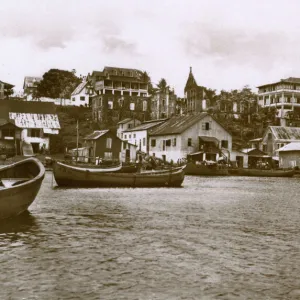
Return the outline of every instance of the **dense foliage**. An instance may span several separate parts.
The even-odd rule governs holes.
[[[39,84],[36,91],[35,98],[43,97],[56,98],[54,99],[60,98],[69,99],[71,96],[71,94],[81,81],[81,79],[76,76],[74,71],[72,72],[64,70],[55,69],[51,69],[43,75],[43,79]]]

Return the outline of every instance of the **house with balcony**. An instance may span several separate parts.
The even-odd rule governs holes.
[[[7,92],[13,88],[14,86],[14,85],[4,82],[0,80],[0,100],[7,98]]]
[[[122,140],[127,141],[131,144],[133,144],[137,146],[138,150],[144,153],[148,154],[149,152],[149,134],[151,134],[151,131],[155,129],[158,126],[166,121],[168,119],[160,119],[158,120],[152,120],[144,122],[139,125],[129,129],[123,131],[121,136]]]
[[[182,116],[176,116],[171,118],[157,127],[149,133],[150,143],[149,154],[167,161],[171,161],[176,162],[182,159],[186,159],[189,155],[198,155],[197,160],[201,161],[208,160],[217,161],[222,157],[226,157],[229,161],[232,150],[232,135],[217,121],[213,117],[207,113],[203,112]]]
[[[39,77],[27,76],[24,79],[23,88],[24,96],[25,100],[29,101],[33,100],[34,95],[37,89],[38,84],[41,82],[42,78],[43,77]]]
[[[258,102],[259,106],[264,107],[272,107],[276,108],[277,112],[277,116],[280,122],[280,126],[296,126],[292,123],[298,122],[300,126],[300,78],[290,77],[276,82],[262,85],[258,86]]]
[[[158,119],[169,118],[172,116],[176,115],[177,111],[177,97],[173,89],[172,91],[168,86],[164,89],[160,89],[156,91],[152,97],[151,102],[151,119]]]
[[[8,99],[0,101],[0,119],[4,127],[2,127],[2,137],[6,137],[6,139],[14,142],[17,154],[23,153],[23,146],[30,144],[34,153],[50,150],[50,137],[54,134],[58,134],[60,129],[60,124],[56,112],[54,103],[48,103],[31,101],[11,100]]]
[[[144,121],[150,119],[150,110],[151,108],[148,91],[148,77],[141,70],[112,67],[104,67],[103,71],[93,71],[91,75],[89,73],[87,80],[90,81],[95,92],[95,96],[92,97],[92,103],[93,121],[100,122],[106,124],[112,124],[126,118],[135,118]]]

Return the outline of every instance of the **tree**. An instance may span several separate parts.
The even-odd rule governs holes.
[[[6,98],[9,98],[12,94],[13,96],[14,92],[13,88],[8,88],[4,90],[4,94]]]
[[[143,80],[146,84],[147,82],[148,88],[148,93],[151,95],[153,95],[155,91],[155,89],[153,87],[150,76],[149,75],[146,71],[144,71],[142,77]]]
[[[168,87],[166,80],[167,79],[162,78],[157,85],[158,89],[163,92],[166,91],[166,90]]]
[[[76,87],[82,80],[76,76],[74,72],[63,70],[55,69],[51,69],[43,75],[43,79],[41,81],[38,85],[35,97],[37,98],[41,97],[58,98],[70,98],[72,93]]]

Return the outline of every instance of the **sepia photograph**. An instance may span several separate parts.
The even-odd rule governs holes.
[[[0,300],[300,300],[300,1],[296,0],[150,0],[0,0]]]

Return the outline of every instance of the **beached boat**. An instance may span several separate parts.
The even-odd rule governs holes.
[[[29,158],[0,168],[0,219],[2,219],[18,215],[27,210],[36,197],[38,193],[44,177],[45,171],[43,164],[35,158]]]
[[[185,174],[188,175],[192,175],[211,176],[224,176],[228,175],[228,170],[225,166],[218,164],[205,164],[207,165],[201,164],[197,164],[194,162],[188,162],[185,168]]]
[[[102,169],[99,173],[95,171],[91,172],[88,168],[74,168],[60,162],[54,162],[53,167],[53,172],[56,183],[60,186],[83,187],[177,187],[181,186],[184,179],[184,172],[183,168],[177,168],[168,170],[156,171],[148,171],[139,173],[102,172]]]
[[[288,170],[268,169],[250,169],[242,168],[238,168],[236,169],[230,170],[230,175],[245,176],[267,177],[291,177],[294,175],[295,171],[293,170]]]

